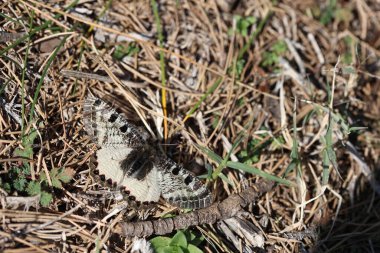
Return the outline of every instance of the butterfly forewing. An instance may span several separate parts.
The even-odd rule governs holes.
[[[134,125],[128,122],[123,114],[118,112],[103,101],[94,97],[87,97],[84,104],[84,122],[86,130],[95,142],[102,147],[106,146],[133,147],[137,147],[145,145],[148,138],[147,134],[141,131]]]

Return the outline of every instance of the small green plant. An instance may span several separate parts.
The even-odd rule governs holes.
[[[28,135],[25,135],[22,139],[22,144],[23,148],[16,148],[14,152],[14,156],[16,156],[26,158],[31,158],[33,155],[33,143],[37,136],[37,131],[33,129],[33,130],[30,131]]]
[[[257,22],[257,20],[256,18],[251,16],[249,17],[243,17],[239,15],[235,15],[234,18],[236,22],[236,31],[237,33],[242,35],[243,36],[247,36],[248,34],[248,30],[251,26]],[[229,29],[228,33],[231,35],[233,31],[232,32],[232,28],[230,29]]]
[[[52,189],[49,184],[46,174],[43,172],[40,173],[40,177],[36,180],[31,180],[31,169],[28,163],[24,162],[22,166],[11,168],[7,174],[0,178],[0,186],[9,193],[16,191],[20,194],[25,194],[31,196],[40,195],[40,202],[42,206],[48,206],[53,199],[53,195],[50,193]],[[22,138],[22,144],[23,148],[16,148],[13,154],[17,157],[27,158],[31,159],[33,156],[33,145],[34,141],[38,135],[36,130],[32,129],[29,133]],[[51,185],[55,188],[62,189],[62,183],[68,183],[72,178],[75,172],[71,169],[55,168],[49,172],[49,177],[51,180]]]
[[[140,49],[136,44],[132,43],[127,46],[121,45],[117,45],[114,52],[112,56],[117,60],[121,61],[125,56],[132,56],[136,54],[140,51]]]
[[[217,113],[213,113],[213,117],[211,125],[214,130],[218,125],[218,123],[220,119],[220,115]]]
[[[334,17],[334,13],[337,7],[337,1],[335,0],[329,0],[327,7],[320,13],[322,13],[320,17],[320,22],[324,25],[328,24],[332,21]]]
[[[1,186],[5,191],[9,192],[16,191],[20,192],[24,190],[26,186],[28,181],[27,179],[30,175],[30,170],[28,165],[26,166],[16,167],[10,169],[7,175],[9,177],[2,178],[1,182]]]
[[[330,24],[334,19],[339,22],[343,22],[347,24],[347,26],[349,22],[353,20],[354,16],[351,9],[347,8],[340,8],[336,0],[329,0],[328,5],[323,10],[317,9],[314,11],[314,15],[318,18],[319,16],[319,21],[324,25]]]
[[[262,148],[257,148],[257,146],[260,142],[261,141],[257,139],[253,139],[249,141],[246,149],[240,151],[238,155],[239,159],[243,161],[245,164],[250,165],[255,163],[259,161],[260,152]]]
[[[263,56],[263,59],[261,63],[261,66],[265,67],[269,67],[274,65],[278,63],[279,57],[284,54],[287,50],[287,46],[285,42],[282,40],[280,40],[275,43],[272,46],[269,51],[263,53],[262,58]]]
[[[342,59],[343,64],[350,65],[348,64],[352,64],[353,60],[353,56],[350,49],[352,48],[353,44],[353,42],[352,37],[348,36],[345,36],[343,40],[345,45],[347,49],[344,53]]]
[[[246,62],[246,60],[244,59],[240,59],[236,61],[236,66],[235,68],[237,78],[238,76],[239,78],[244,69]]]
[[[152,239],[150,241],[156,253],[172,253],[176,252],[181,253],[202,253],[203,251],[197,247],[204,239],[203,236],[198,237],[192,232],[187,230],[185,231],[179,231],[171,238],[169,237],[159,236]]]
[[[49,205],[53,199],[53,195],[49,192],[52,192],[52,189],[49,185],[48,179],[45,173],[41,171],[41,176],[36,180],[31,180],[30,166],[28,164],[24,164],[23,166],[11,168],[9,172],[0,178],[0,187],[9,193],[16,191],[21,195],[25,194],[31,196],[40,195],[40,204],[45,207]],[[74,174],[74,170],[67,168],[53,168],[49,173],[49,177],[51,181],[52,186],[58,189],[62,189],[62,183],[68,183],[72,178]]]

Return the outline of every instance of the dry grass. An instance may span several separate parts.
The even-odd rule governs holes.
[[[89,91],[106,98],[146,127],[168,155],[198,174],[206,174],[205,166],[216,169],[217,165],[194,144],[200,144],[222,157],[227,155],[241,132],[245,133],[244,139],[231,154],[230,161],[252,162],[252,167],[294,182],[296,187],[279,185],[246,210],[239,218],[211,225],[204,225],[191,229],[206,239],[201,246],[205,252],[329,252],[376,252],[380,250],[379,225],[380,191],[375,172],[379,167],[380,105],[379,58],[380,10],[377,1],[340,1],[336,4],[318,6],[312,1],[239,1],[234,9],[223,11],[216,3],[228,1],[160,1],[158,11],[163,33],[163,46],[158,41],[158,29],[150,1],[103,1],[74,3],[63,1],[47,4],[32,0],[1,2],[0,65],[0,179],[0,249],[5,252],[84,252],[108,249],[112,252],[131,251],[133,239],[123,239],[112,232],[118,221],[150,219],[179,211],[163,203],[148,212],[129,210],[114,212],[118,202],[109,198],[89,175],[89,158],[96,148],[83,129],[82,102]],[[224,176],[208,182],[217,202],[256,180],[258,176],[229,168],[220,168]],[[27,188],[31,182],[41,183],[44,194],[34,196]],[[116,57],[122,45],[131,54],[121,60]],[[260,244],[248,235],[255,230],[264,243]],[[234,20],[236,14],[257,19]],[[352,126],[367,127],[357,131]],[[160,49],[165,60],[160,62]],[[56,185],[58,176],[62,185]]]

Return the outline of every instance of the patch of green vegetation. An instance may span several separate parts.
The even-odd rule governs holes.
[[[262,57],[263,59],[261,63],[259,64],[263,67],[268,67],[273,66],[277,64],[279,60],[279,57],[283,55],[287,50],[287,46],[285,42],[286,41],[280,40],[273,44],[269,51],[263,53]]]
[[[3,175],[0,179],[0,187],[10,194],[16,191],[20,195],[27,195],[31,196],[40,195],[40,204],[45,207],[49,205],[53,199],[52,191],[53,189],[49,185],[47,177],[45,173],[41,172],[41,176],[36,180],[31,180],[31,171],[29,165],[25,164],[25,165],[18,167],[14,167],[10,169],[8,173]],[[75,172],[71,169],[65,168],[53,168],[49,173],[49,177],[50,177],[53,188],[62,189],[62,183],[68,183],[72,178]]]
[[[204,241],[204,236],[197,236],[192,232],[188,230],[183,231],[178,231],[172,238],[168,237],[161,236],[155,237],[149,241],[150,242],[156,253],[170,253],[175,252],[182,253],[200,253],[204,252],[199,248],[197,246]]]
[[[239,15],[235,15],[234,17],[236,24],[236,32],[244,37],[248,35],[248,32],[249,28],[257,22],[257,20],[255,17],[251,16],[247,17],[243,17]],[[233,31],[231,27],[228,32],[229,36],[233,34]]]
[[[236,102],[237,106],[240,107],[244,105],[245,104],[245,100],[247,100],[243,97],[239,98]]]
[[[9,179],[13,179],[12,181],[10,180],[3,183],[8,183],[7,188],[10,190],[15,190],[19,192],[24,191],[26,186],[27,186],[27,177],[31,176],[30,175],[30,170],[29,166],[23,166],[19,167],[13,168],[8,172]]]
[[[240,77],[240,76],[244,69],[246,62],[246,60],[244,59],[240,59],[236,61],[235,72],[236,70],[236,76],[239,77]]]
[[[322,11],[321,12],[320,21],[323,25],[327,25],[328,24],[332,21],[334,17],[334,13],[337,7],[337,1],[335,0],[329,0],[327,7]]]
[[[353,45],[353,42],[352,37],[348,36],[345,36],[343,40],[346,47],[346,49],[343,55],[342,59],[342,63],[348,65],[352,63],[353,61],[353,56],[350,49]]]
[[[313,14],[317,19],[318,17],[321,24],[325,25],[330,24],[334,19],[339,22],[345,22],[346,24],[350,22],[354,17],[351,9],[347,8],[340,8],[336,0],[329,0],[327,5],[325,9],[321,9],[317,7],[313,9]]]
[[[203,152],[203,153],[217,164],[217,166],[212,173],[209,173],[209,179],[214,180],[218,177],[230,184],[233,185],[228,179],[222,172],[226,167],[230,168],[253,174],[257,175],[266,179],[290,186],[294,185],[292,182],[265,172],[257,168],[255,168],[245,163],[230,161],[230,157],[232,153],[239,145],[243,139],[245,135],[245,133],[243,130],[239,135],[236,140],[233,144],[230,151],[228,153],[224,158],[221,157],[209,149],[205,147],[195,144],[195,146]],[[249,158],[253,156],[249,154]],[[276,140],[278,142],[280,141]]]
[[[46,174],[42,172],[38,180],[31,180],[31,170],[30,165],[25,161],[22,166],[11,168],[8,173],[2,176],[0,182],[0,186],[9,193],[11,193],[15,191],[22,195],[25,194],[31,196],[40,195],[40,202],[42,206],[48,206],[53,199],[52,190],[48,182]],[[34,141],[38,135],[36,130],[32,129],[28,134],[23,136],[22,141],[22,148],[17,147],[13,154],[13,156],[31,159],[33,158],[33,145]],[[49,176],[51,180],[51,185],[55,188],[62,189],[62,183],[67,183],[71,180],[74,173],[72,169],[61,169],[55,168],[50,171]]]
[[[26,158],[31,158],[33,155],[33,145],[34,141],[37,136],[37,131],[33,129],[33,130],[30,131],[28,135],[24,135],[22,139],[22,144],[23,148],[16,148],[14,152],[14,156],[16,156]]]
[[[126,46],[124,45],[117,45],[114,52],[113,51],[112,57],[119,61],[120,61],[126,56],[132,56],[139,53],[140,49],[135,43],[131,43]]]
[[[246,164],[250,165],[255,163],[259,161],[260,150],[262,150],[260,148],[256,149],[256,146],[261,142],[257,139],[253,139],[248,142],[247,149],[241,150],[238,155],[239,159],[243,161]]]
[[[214,113],[213,116],[212,123],[211,125],[213,129],[217,129],[216,128],[220,119],[220,116],[218,114]]]

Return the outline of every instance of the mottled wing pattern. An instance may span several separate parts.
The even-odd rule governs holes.
[[[119,113],[103,101],[94,97],[87,97],[84,104],[84,122],[86,130],[92,138],[100,147],[96,153],[97,159],[97,166],[94,172],[100,179],[109,185],[122,190],[128,197],[131,200],[139,202],[157,202],[161,195],[171,204],[184,208],[202,208],[210,205],[212,201],[211,196],[208,190],[201,182],[182,167],[164,156],[157,153],[152,147],[148,141],[148,134],[129,122],[123,114]]]
[[[196,177],[181,166],[168,158],[162,156],[160,157],[156,157],[154,165],[157,166],[157,169],[159,177],[159,182],[161,190],[161,194],[169,203],[182,208],[188,208],[195,209],[207,207],[212,203],[212,198],[210,193],[206,186]]]
[[[85,100],[83,109],[84,117],[83,121],[87,132],[96,143],[102,147],[109,146],[116,147],[114,146],[125,147],[137,147],[145,145],[148,138],[147,133],[141,131],[134,125],[128,122],[123,114],[118,112],[100,99],[89,95]]]

